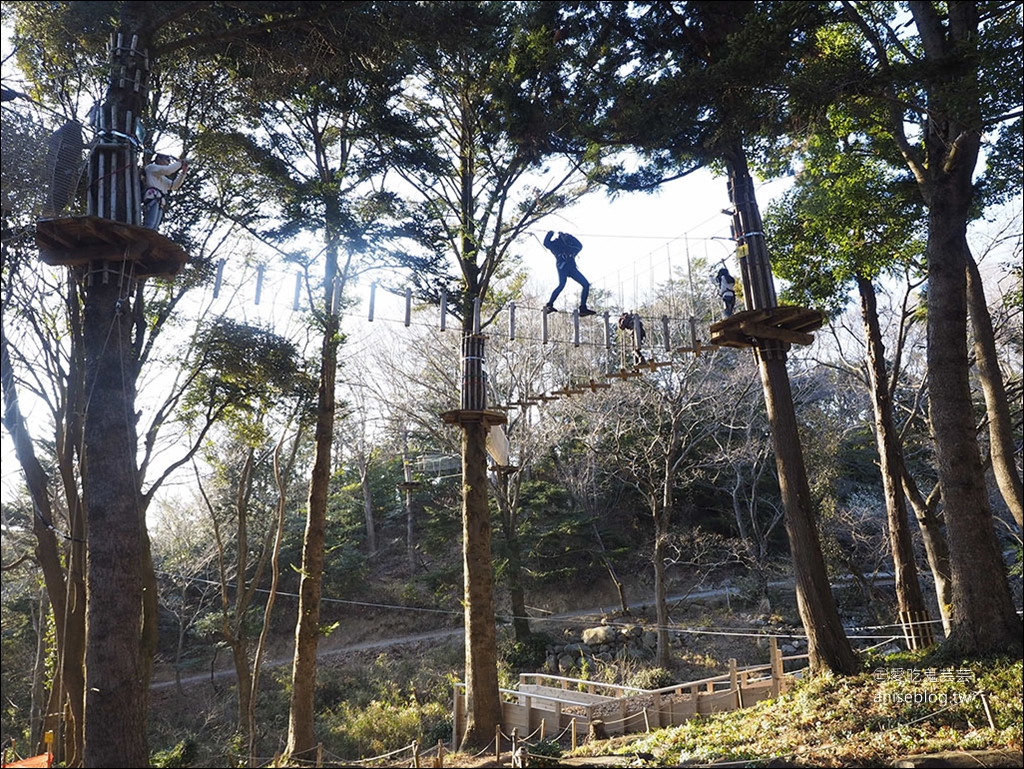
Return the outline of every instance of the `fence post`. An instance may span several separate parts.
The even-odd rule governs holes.
[[[771,678],[772,682],[771,689],[773,697],[778,697],[782,688],[784,671],[781,656],[778,647],[777,637],[770,636],[769,641],[771,672]]]
[[[452,744],[453,750],[457,749],[461,732],[461,724],[463,717],[463,706],[459,691],[459,685],[455,684],[454,688],[453,705],[453,723]]]
[[[439,739],[437,745],[437,755],[434,762],[434,767],[437,769],[443,769],[444,763],[443,759],[444,757],[445,747],[443,741]]]
[[[414,740],[411,746],[412,756],[412,765],[413,769],[419,769],[420,765],[419,748],[418,741]]]
[[[501,725],[499,724],[495,726],[495,757],[498,762],[501,758]]]
[[[572,750],[576,750],[577,746],[577,720],[574,715],[571,722],[571,742]]]
[[[729,664],[730,686],[731,690],[735,692],[735,708],[743,708],[741,682],[737,670],[737,662],[735,658],[729,658]]]

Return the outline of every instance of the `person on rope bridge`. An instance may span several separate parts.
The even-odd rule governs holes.
[[[633,359],[634,365],[643,365],[646,361],[642,348],[646,339],[646,331],[639,315],[631,312],[624,312],[618,318],[617,325],[620,330],[633,335]]]
[[[166,199],[170,193],[180,188],[188,168],[187,160],[177,160],[166,154],[156,154],[152,161],[143,168],[144,194],[144,227],[156,230],[161,221]]]
[[[736,296],[735,291],[735,280],[724,265],[718,272],[716,276],[716,283],[719,293],[724,305],[724,313],[725,317],[730,317],[734,312]]]
[[[545,314],[557,311],[554,306],[555,301],[565,286],[567,279],[571,278],[581,286],[581,290],[579,314],[581,317],[595,315],[595,311],[587,307],[590,284],[578,269],[575,259],[577,255],[582,249],[582,245],[578,239],[568,233],[549,231],[542,244],[555,256],[559,283],[552,293],[548,302],[542,309]]]

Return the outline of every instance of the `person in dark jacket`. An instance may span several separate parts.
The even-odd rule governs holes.
[[[594,315],[595,311],[586,307],[590,284],[577,267],[575,258],[582,248],[580,241],[568,233],[549,231],[544,240],[544,246],[555,256],[559,282],[543,309],[544,313],[557,312],[554,306],[555,301],[565,286],[568,278],[575,280],[581,287],[579,315],[584,316]]]
[[[641,365],[646,362],[642,349],[646,339],[646,331],[639,315],[631,312],[624,312],[619,317],[617,323],[618,328],[627,334],[632,335],[633,345],[633,359],[634,365]]]
[[[724,314],[726,318],[730,316],[734,313],[736,296],[735,291],[735,280],[724,265],[718,272],[716,276],[716,283],[719,293],[724,305]]]

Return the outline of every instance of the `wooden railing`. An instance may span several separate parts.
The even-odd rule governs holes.
[[[504,732],[540,733],[542,740],[547,735],[569,734],[574,748],[580,732],[611,736],[648,730],[682,723],[693,716],[742,708],[785,692],[795,677],[785,672],[785,662],[807,660],[807,655],[781,656],[775,638],[769,638],[770,662],[761,665],[738,667],[735,660],[730,660],[730,671],[724,674],[652,690],[540,673],[521,673],[518,689],[501,689],[503,722],[501,726]],[[457,744],[464,728],[466,702],[465,685],[459,682],[455,687],[453,714],[453,744]]]

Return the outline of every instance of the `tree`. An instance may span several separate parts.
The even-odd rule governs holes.
[[[145,765],[145,691],[155,635],[155,590],[143,517],[147,498],[140,493],[145,463],[136,466],[135,448],[138,444],[135,423],[123,415],[134,414],[135,382],[152,344],[146,340],[143,281],[129,303],[124,284],[97,280],[83,290],[85,307],[81,335],[88,392],[98,397],[86,413],[91,422],[83,428],[85,452],[93,457],[83,462],[82,481],[86,510],[97,514],[96,525],[108,522],[110,513],[119,521],[113,530],[124,540],[94,536],[95,550],[87,553],[87,565],[95,565],[87,611],[97,611],[96,621],[89,623],[94,639],[92,660],[87,650],[85,663],[102,685],[87,688],[85,709],[95,734],[85,734],[87,763],[114,765]],[[317,38],[331,25],[335,6],[321,3],[300,6],[261,3],[225,12],[218,6],[129,2],[92,4],[50,3],[18,7],[17,29],[21,64],[41,97],[71,71],[87,82],[95,75],[110,72],[103,51],[112,28],[122,35],[114,50],[115,66],[126,65],[133,78],[111,78],[98,111],[121,138],[135,136],[138,118],[160,111],[159,78],[149,79],[159,60],[188,52],[192,62],[203,62],[209,54],[263,38],[269,29]],[[136,221],[129,174],[118,174],[108,218],[128,222]],[[98,641],[105,631],[125,644],[118,655]],[[145,624],[136,631],[137,599],[145,599]],[[165,321],[175,305],[172,301],[161,307],[156,319]],[[103,485],[102,473],[118,469],[113,483]],[[111,697],[108,692],[124,683],[125,696]],[[180,95],[180,104],[190,105],[194,90]],[[76,33],[77,46],[67,46],[68,30]],[[145,445],[151,450],[155,431],[149,430]],[[124,726],[128,728],[129,738],[116,731]],[[155,491],[165,474],[149,488]],[[291,40],[302,50],[301,38]]]
[[[497,683],[490,514],[488,505],[485,441],[489,427],[504,421],[487,410],[482,367],[484,340],[478,331],[486,326],[488,309],[499,303],[497,284],[514,258],[514,243],[544,216],[568,204],[589,189],[585,177],[578,172],[583,153],[569,159],[566,170],[544,177],[545,163],[569,148],[555,142],[555,130],[568,119],[580,119],[558,67],[561,55],[553,34],[558,8],[552,4],[447,3],[418,8],[417,20],[425,34],[418,48],[415,75],[404,95],[403,109],[422,140],[383,137],[383,151],[400,162],[394,169],[406,186],[412,223],[408,233],[421,250],[405,263],[420,297],[439,302],[444,292],[451,298],[448,306],[462,324],[464,382],[473,389],[461,392],[461,408],[445,412],[462,430],[466,678],[469,707],[463,746],[481,746],[491,741],[502,714]]]
[[[832,119],[839,136],[823,130],[810,139],[802,157],[804,167],[792,191],[782,200],[769,219],[778,274],[794,283],[790,291],[806,302],[820,306],[842,308],[850,282],[856,286],[860,299],[865,349],[866,386],[871,399],[887,517],[899,616],[915,646],[926,646],[931,636],[924,619],[924,605],[915,565],[903,486],[904,460],[891,402],[901,366],[899,345],[888,361],[883,343],[874,280],[913,267],[920,251],[918,204],[911,185],[873,157],[857,137],[847,135],[852,121],[837,110]],[[940,615],[945,613],[940,589],[939,598]],[[941,585],[946,575],[938,575],[936,585]],[[945,550],[945,541],[931,546]]]
[[[1008,136],[1020,134],[1020,82],[1006,61],[1019,62],[1022,54],[1020,11],[1014,4],[961,2],[943,6],[925,1],[906,4],[916,35],[906,45],[892,28],[891,8],[843,1],[843,10],[864,41],[861,82],[871,86],[866,92],[886,110],[887,121],[878,127],[904,158],[928,210],[928,367],[929,407],[949,541],[953,600],[948,648],[967,654],[1021,649],[1021,621],[1013,605],[987,499],[984,472],[973,426],[967,348],[967,286],[970,255],[966,230],[982,190],[974,178],[984,131],[1001,127]]]
[[[43,165],[41,132],[26,117],[5,106],[3,112],[4,146],[21,150],[3,154],[3,332],[0,336],[0,369],[2,373],[4,412],[3,421],[12,441],[35,512],[30,522],[35,539],[35,557],[40,566],[53,615],[58,685],[51,688],[44,729],[57,729],[61,714],[69,726],[54,748],[69,761],[81,760],[84,694],[83,665],[85,621],[83,510],[76,475],[77,451],[81,435],[81,405],[84,401],[80,346],[62,344],[63,316],[78,318],[79,308],[71,285],[34,270],[31,223],[42,210]],[[21,406],[23,394],[46,405],[54,430],[52,447],[38,449]],[[32,370],[48,372],[58,382],[47,382],[43,376],[18,375]],[[58,302],[39,302],[39,297],[57,296]],[[16,317],[26,317],[26,324],[11,323]]]
[[[612,19],[622,29],[621,56],[609,56],[608,71],[628,73],[609,91],[607,116],[590,133],[596,143],[615,141],[629,145],[643,156],[641,168],[612,168],[606,178],[617,187],[648,190],[667,178],[675,178],[712,163],[725,169],[732,208],[734,235],[742,249],[739,253],[747,309],[772,310],[776,305],[773,280],[749,164],[748,148],[754,146],[765,156],[779,144],[788,105],[778,99],[777,92],[786,87],[791,66],[813,48],[814,31],[822,22],[822,9],[814,3],[783,3],[691,2],[638,4],[628,18]],[[753,339],[770,422],[797,587],[798,606],[808,639],[811,668],[839,673],[854,673],[858,664],[843,630],[830,590],[814,516],[786,366],[788,342],[765,337]]]
[[[615,392],[615,421],[606,435],[607,445],[594,447],[598,454],[610,459],[612,470],[637,491],[646,504],[654,527],[652,555],[658,640],[656,661],[659,667],[670,668],[669,623],[665,567],[669,557],[673,513],[676,509],[676,493],[684,478],[692,479],[698,456],[708,448],[708,438],[719,428],[710,403],[730,397],[719,388],[723,383],[716,366],[716,353],[693,357],[626,382]]]

